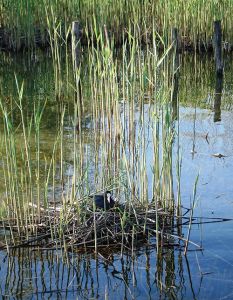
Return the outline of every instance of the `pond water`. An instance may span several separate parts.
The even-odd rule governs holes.
[[[74,253],[69,254],[54,250],[42,251],[36,249],[24,248],[12,250],[8,253],[4,251],[0,251],[0,293],[3,298],[18,299],[159,299],[233,299],[233,221],[209,223],[207,218],[222,218],[233,219],[233,88],[232,57],[225,57],[225,71],[221,99],[216,98],[216,87],[213,60],[209,57],[183,55],[179,81],[179,139],[181,162],[181,198],[183,207],[190,207],[193,197],[193,188],[198,174],[197,192],[194,212],[194,216],[201,218],[208,223],[191,226],[191,240],[202,247],[203,251],[196,251],[195,246],[185,257],[182,251],[176,248],[165,249],[162,253],[156,253],[155,249],[146,247],[120,257],[120,253],[100,253],[96,255]],[[3,56],[0,67],[1,96],[6,102],[16,95],[14,72],[17,74],[18,81],[25,80],[24,96],[28,104],[26,110],[28,115],[33,109],[32,101],[54,98],[54,90],[51,58],[41,56],[38,62],[30,58]],[[53,136],[58,119],[56,102],[51,101],[40,133],[44,142],[41,151],[50,151],[48,145]],[[72,151],[68,148],[72,146],[73,130],[68,113],[64,122],[66,145],[65,145],[67,165],[64,175],[69,178],[73,172]],[[147,134],[146,165],[148,179],[152,176],[150,159],[153,146],[150,130]],[[92,129],[88,121],[85,127],[85,147],[92,151]],[[0,197],[4,198],[5,192],[3,172],[0,173]],[[144,106],[145,120],[149,118],[149,103]],[[148,192],[150,198],[152,194],[152,186],[149,181]],[[186,237],[188,227],[184,227],[183,232]],[[174,146],[176,150],[178,142],[175,138]],[[59,198],[60,189],[54,192]],[[174,183],[174,193],[177,194],[176,187]],[[139,115],[134,118],[139,122]],[[2,120],[0,126],[3,133]],[[17,114],[14,119],[17,124]],[[72,119],[72,107],[70,115]]]

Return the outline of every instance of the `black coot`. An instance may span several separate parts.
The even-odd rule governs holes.
[[[98,194],[94,196],[94,200],[95,202],[96,208],[100,208],[102,209],[109,210],[109,209],[114,207],[115,205],[115,201],[112,196],[110,191],[107,191],[103,194]]]

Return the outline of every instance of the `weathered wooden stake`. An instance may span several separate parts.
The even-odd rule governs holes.
[[[216,67],[216,71],[218,75],[222,75],[223,73],[223,69],[222,52],[222,34],[221,25],[221,21],[217,20],[219,21],[214,21],[214,47],[215,57]]]
[[[178,72],[179,64],[179,45],[178,30],[177,28],[173,28],[172,31],[172,38],[174,53],[174,69],[175,73]]]

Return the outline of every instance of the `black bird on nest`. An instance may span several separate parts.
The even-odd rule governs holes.
[[[110,191],[106,191],[106,192],[102,194],[98,194],[93,196],[96,208],[100,208],[106,210],[108,210],[114,207],[116,203],[116,201],[114,200]]]

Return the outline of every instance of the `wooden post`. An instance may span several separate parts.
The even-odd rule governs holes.
[[[174,53],[174,69],[175,73],[178,72],[179,64],[179,43],[178,34],[178,30],[177,28],[173,28],[172,31],[172,38]]]
[[[221,121],[221,100],[223,85],[223,76],[221,75],[216,74],[216,81],[215,90],[214,107],[214,122],[218,122]]]
[[[214,21],[214,47],[215,57],[216,67],[216,71],[218,75],[222,75],[223,73],[223,69],[222,52],[222,34],[221,25],[221,21],[217,20],[219,21]]]
[[[222,38],[221,21],[217,20],[219,21],[214,21],[214,50],[215,54],[216,72],[216,82],[215,89],[214,110],[214,122],[222,121],[221,120],[221,100],[223,85],[223,69],[222,48]]]
[[[173,64],[173,71],[172,69],[173,74],[173,78],[172,83],[173,83],[172,92],[172,97],[173,116],[173,120],[175,120],[177,119],[178,111],[177,102],[178,104],[178,98],[179,80],[179,64],[180,66],[179,57],[179,45],[178,32],[177,28],[173,28],[172,31],[172,38],[173,46],[174,52],[173,50],[174,55]]]

